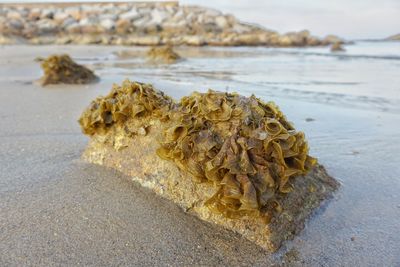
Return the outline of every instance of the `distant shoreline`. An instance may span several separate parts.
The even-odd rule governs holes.
[[[312,36],[308,30],[281,34],[260,26],[240,21],[232,15],[223,13],[214,9],[197,6],[180,5],[177,1],[158,2],[99,2],[17,3],[0,3],[0,44],[91,44],[114,45],[178,45],[201,46],[207,45],[218,46],[259,46],[292,47],[324,46],[343,41],[339,38],[330,34],[324,38]]]
[[[61,7],[68,6],[90,5],[94,4],[95,5],[102,4],[100,5],[107,4],[119,5],[126,4],[147,4],[151,3],[159,5],[179,5],[179,1],[97,1],[99,0],[90,2],[86,1],[79,1],[74,2],[68,1],[61,1],[48,3],[40,1],[36,2],[17,2],[19,3],[13,2],[0,2],[0,7],[18,7],[35,6],[33,7],[42,6],[63,6]]]

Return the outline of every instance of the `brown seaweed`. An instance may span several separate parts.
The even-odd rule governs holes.
[[[53,55],[45,59],[41,59],[38,61],[42,61],[41,66],[44,72],[44,75],[41,80],[42,85],[55,84],[63,83],[64,84],[86,84],[94,82],[98,80],[98,78],[92,71],[85,67],[76,63],[67,55]]]
[[[280,205],[276,197],[296,189],[291,186],[291,179],[306,174],[317,161],[308,155],[308,146],[303,133],[295,130],[293,126],[273,102],[265,103],[254,96],[246,97],[233,93],[223,93],[210,90],[206,93],[194,92],[191,96],[183,97],[177,105],[168,97],[155,90],[149,85],[125,81],[122,86],[115,85],[109,95],[96,99],[82,115],[80,122],[84,133],[91,135],[96,134],[103,134],[115,123],[139,116],[150,116],[167,117],[163,124],[164,130],[157,154],[164,159],[173,161],[183,172],[188,174],[197,183],[207,183],[215,188],[215,193],[204,203],[212,210],[229,218],[236,218],[247,215],[258,216],[260,211],[279,210]]]
[[[172,47],[173,46],[166,45],[168,46],[160,46],[162,47],[157,46],[150,48],[147,53],[147,57],[148,57],[150,61],[155,62],[166,63],[170,64],[182,59],[180,55],[175,52]]]
[[[84,133],[88,135],[92,135],[96,133],[105,133],[113,124],[125,122],[128,118],[132,118],[150,115],[160,117],[168,111],[173,102],[171,98],[167,97],[163,93],[156,90],[150,85],[137,82],[132,83],[128,80],[123,82],[121,86],[114,84],[110,93],[104,97],[99,97],[93,101],[80,117],[79,122]]]
[[[210,182],[217,188],[216,193],[205,203],[212,209],[230,218],[257,213],[262,209],[274,205],[276,194],[289,192],[293,189],[290,184],[290,178],[304,174],[315,164],[316,160],[308,155],[308,146],[302,132],[297,132],[275,104],[271,102],[265,103],[254,96],[247,98],[236,94],[220,93],[211,90],[204,94],[195,92],[190,96],[182,99],[177,109],[172,111],[170,117],[174,124],[165,131],[161,147],[157,152],[159,156],[165,159],[172,160],[184,171],[191,174],[197,182]]]

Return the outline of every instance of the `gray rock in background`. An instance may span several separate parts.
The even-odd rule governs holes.
[[[103,44],[118,43],[130,45],[153,45],[163,43],[178,45],[182,44],[195,46],[200,45],[254,45],[277,46],[311,46],[332,44],[342,40],[335,36],[328,36],[324,39],[311,36],[309,31],[293,32],[282,35],[259,26],[243,23],[239,21],[233,16],[214,9],[196,6],[188,6],[171,3],[105,3],[60,5],[54,4],[39,4],[26,7],[13,4],[0,6],[0,32],[2,43],[8,43],[13,40],[25,39],[31,43],[60,43],[94,43]],[[70,38],[69,34],[81,34],[100,35],[91,37]],[[50,35],[57,33],[56,37]]]

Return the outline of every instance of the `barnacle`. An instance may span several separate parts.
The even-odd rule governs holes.
[[[181,56],[175,52],[171,46],[163,46],[159,47],[155,46],[157,47],[153,47],[148,50],[147,55],[150,61],[156,62],[167,63],[173,63],[181,59]]]
[[[82,115],[79,121],[85,134],[92,135],[105,133],[115,124],[121,124],[131,119],[138,119],[148,116],[159,119],[162,131],[159,135],[161,139],[157,154],[162,159],[173,161],[181,171],[191,177],[195,183],[207,183],[214,189],[214,193],[204,202],[210,209],[229,218],[238,218],[244,216],[256,216],[267,211],[280,209],[278,197],[292,191],[291,181],[293,177],[306,174],[317,161],[308,155],[308,146],[303,133],[295,130],[293,126],[273,102],[265,103],[254,96],[246,97],[233,93],[223,93],[210,90],[206,93],[195,92],[181,99],[179,103],[174,103],[171,98],[154,89],[151,85],[126,81],[120,86],[114,85],[112,90],[107,96],[95,99]]]
[[[316,160],[308,155],[308,147],[302,132],[297,132],[275,104],[271,102],[265,103],[254,96],[248,98],[235,94],[215,92],[211,90],[204,94],[195,92],[190,96],[182,98],[176,109],[171,111],[171,119],[174,124],[164,131],[164,138],[157,152],[160,157],[174,161],[180,169],[188,173],[198,182],[208,182],[216,187],[216,193],[205,202],[211,209],[230,218],[257,214],[264,208],[274,205],[276,194],[291,192],[290,178],[295,176],[304,174],[315,164]]]
[[[44,75],[41,80],[42,85],[55,84],[61,83],[68,84],[85,84],[93,82],[97,80],[98,78],[92,71],[85,67],[76,63],[67,55],[53,55],[45,59],[40,59],[37,61],[42,61],[41,66],[44,72]]]

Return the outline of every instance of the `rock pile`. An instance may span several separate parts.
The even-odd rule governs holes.
[[[205,45],[227,46],[246,45],[293,46],[307,46],[328,45],[332,43],[332,38],[320,39],[311,35],[308,31],[295,32],[282,35],[262,27],[241,22],[231,15],[224,14],[217,10],[201,7],[180,5],[176,3],[151,3],[114,3],[79,4],[25,5],[0,5],[0,44],[24,43],[35,44],[93,44],[116,45],[163,45],[161,44],[198,46]]]

